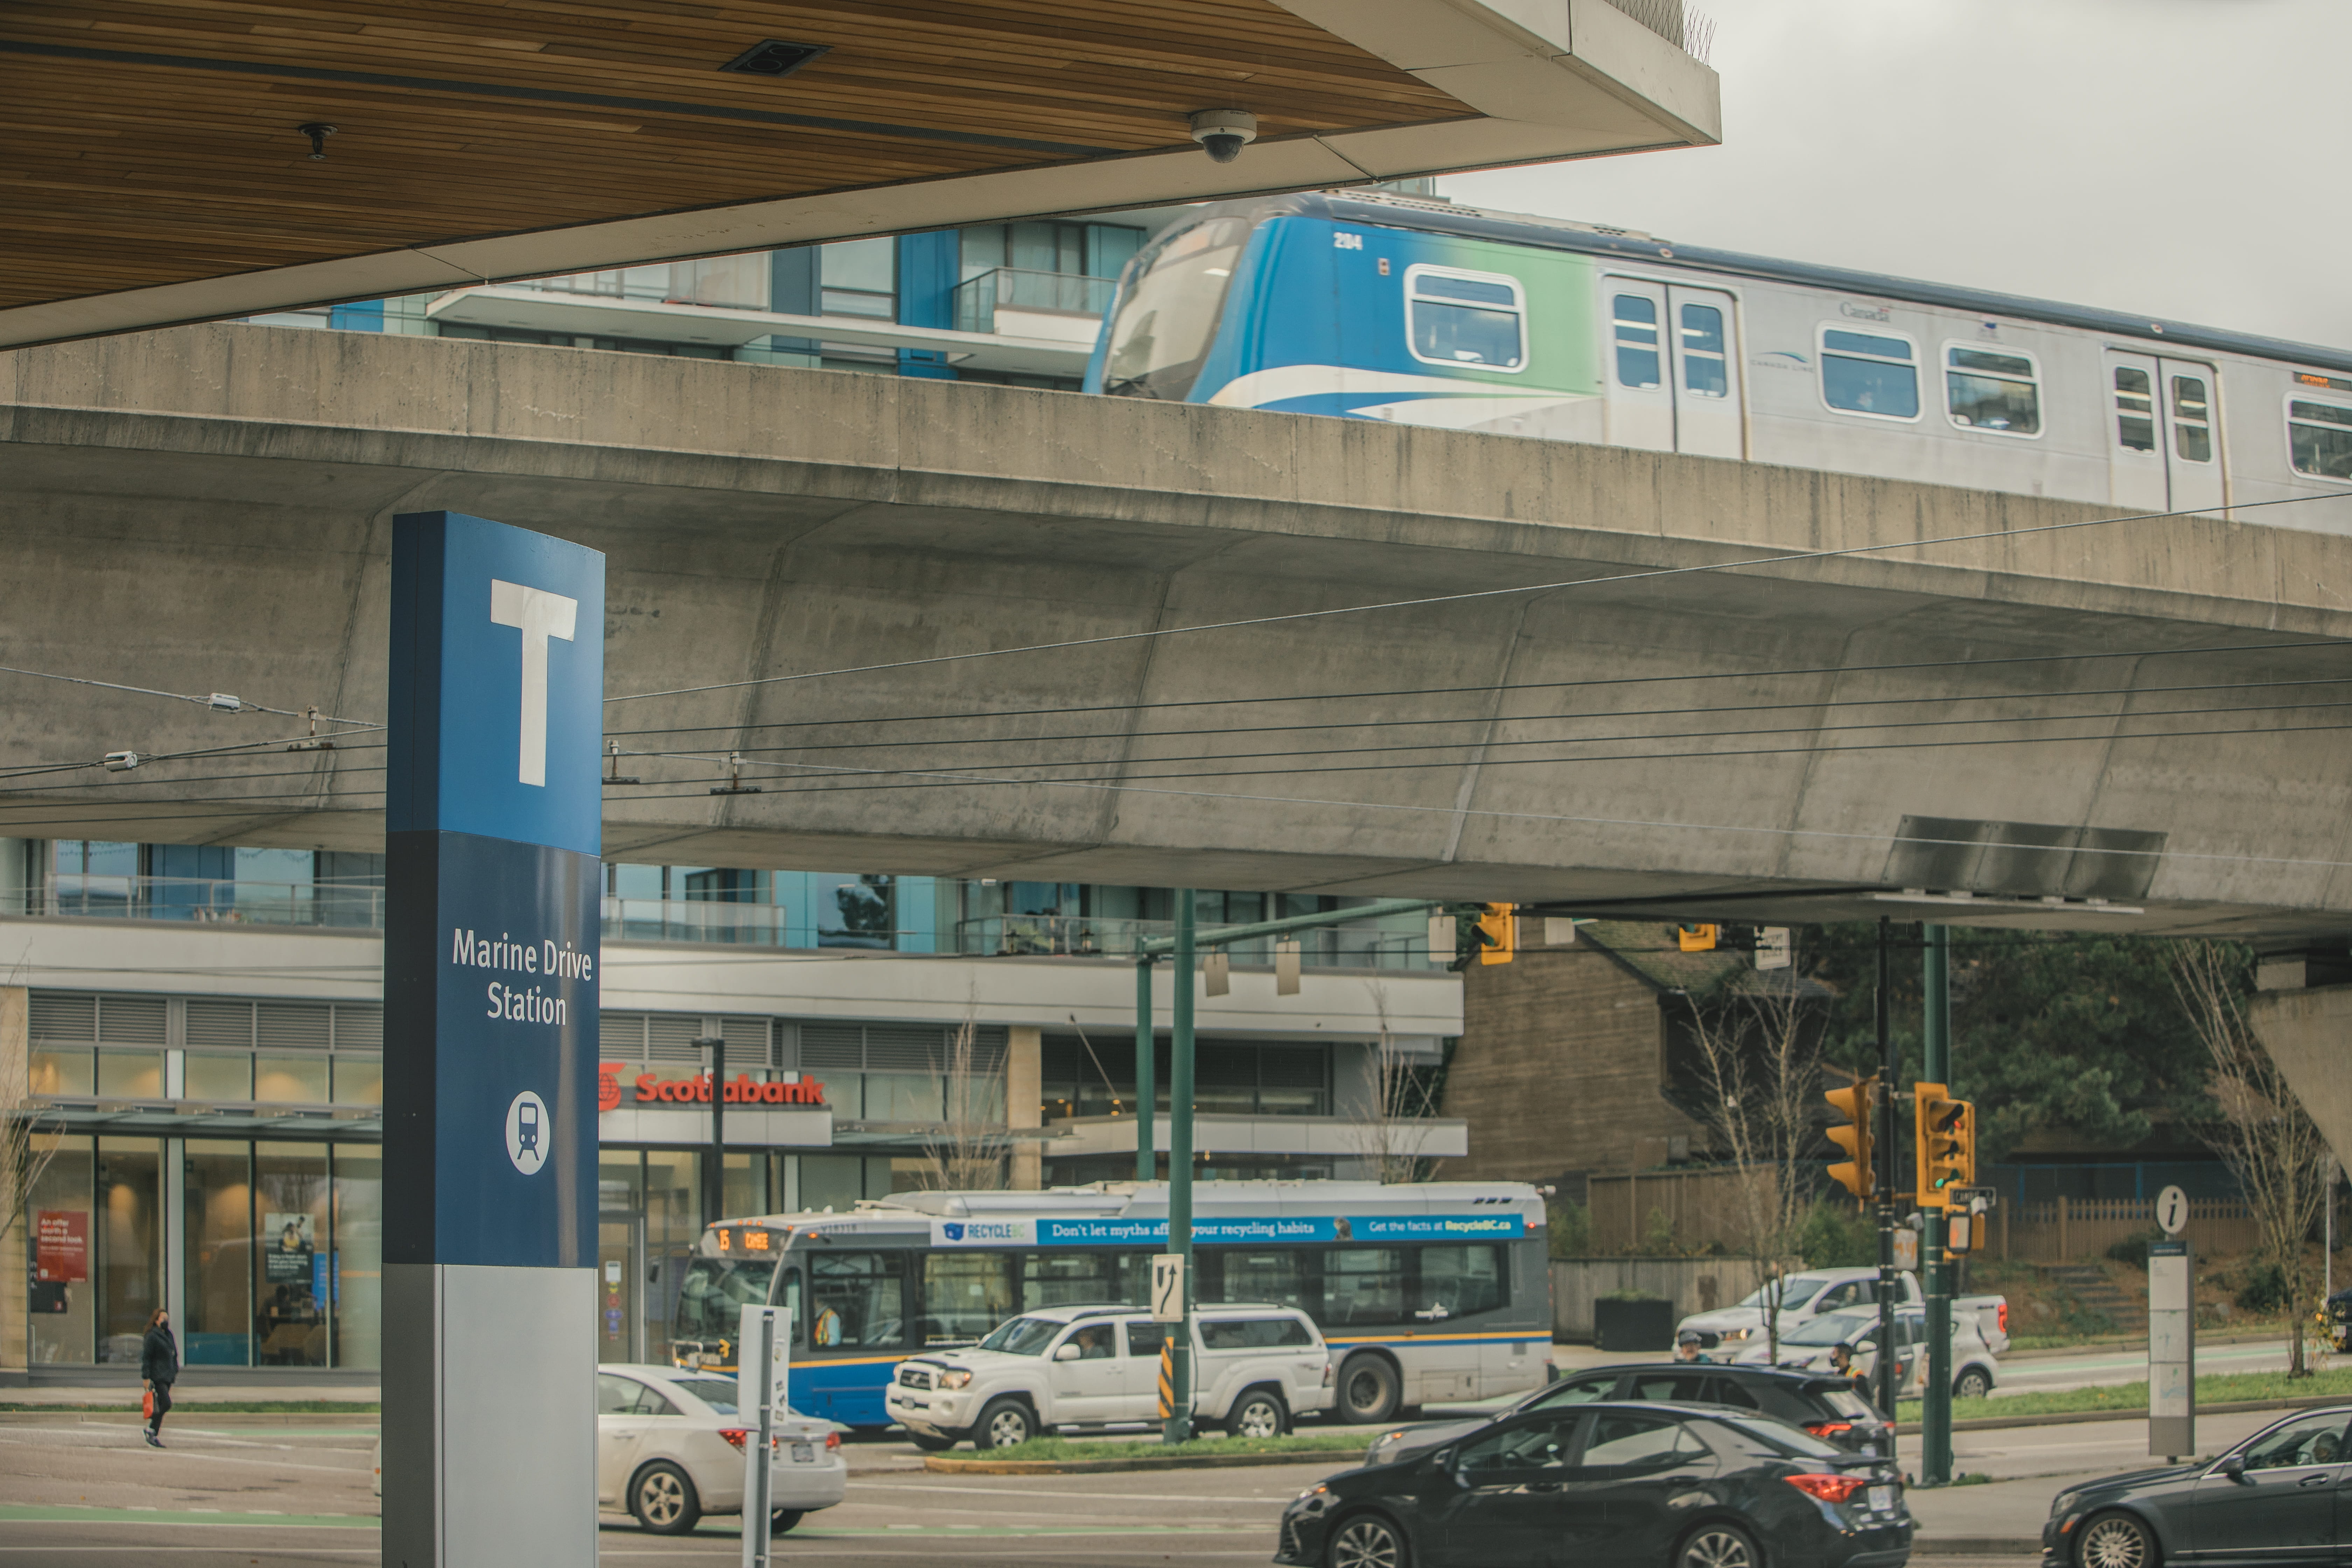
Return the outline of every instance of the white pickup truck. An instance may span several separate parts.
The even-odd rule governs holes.
[[[1876,1304],[1878,1298],[1878,1272],[1874,1267],[1802,1271],[1780,1279],[1780,1332],[1783,1335],[1820,1315]],[[1698,1333],[1702,1349],[1712,1352],[1724,1345],[1743,1350],[1750,1341],[1765,1340],[1765,1310],[1772,1287],[1769,1282],[1734,1306],[1685,1317],[1678,1329]],[[1970,1321],[1989,1351],[1997,1355],[2008,1351],[2008,1305],[2003,1295],[1974,1294],[1954,1298],[1954,1320]],[[1924,1306],[1924,1295],[1915,1273],[1901,1271],[1896,1275],[1899,1306]]]
[[[1157,1426],[1160,1350],[1167,1328],[1132,1306],[1050,1307],[1006,1321],[975,1346],[920,1354],[899,1363],[886,1397],[886,1409],[919,1447],[936,1452],[967,1437],[982,1449],[1013,1447],[1041,1432],[1099,1430]],[[1328,1411],[1337,1396],[1329,1351],[1311,1319],[1295,1309],[1272,1304],[1201,1307],[1194,1324],[1197,1415],[1235,1436],[1278,1436],[1297,1413]]]

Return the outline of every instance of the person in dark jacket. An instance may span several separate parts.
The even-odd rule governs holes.
[[[142,1342],[141,1376],[147,1391],[152,1394],[152,1411],[144,1431],[145,1442],[161,1449],[160,1428],[164,1416],[171,1407],[171,1389],[178,1374],[180,1363],[175,1342],[165,1309],[158,1308],[152,1315]]]

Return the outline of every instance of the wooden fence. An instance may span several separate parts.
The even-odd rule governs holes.
[[[1553,1259],[1550,1264],[1555,1341],[1587,1343],[1594,1338],[1594,1302],[1601,1297],[1627,1291],[1673,1301],[1675,1319],[1734,1304],[1754,1289],[1762,1274],[1754,1259],[1728,1257],[1703,1258],[1623,1258]]]
[[[1724,1169],[1640,1173],[1589,1177],[1587,1201],[1592,1228],[1587,1252],[1591,1257],[1748,1251],[1754,1242],[1743,1231],[1737,1173]],[[1978,1249],[1982,1257],[2038,1263],[2069,1263],[2102,1256],[2109,1247],[2149,1231],[2155,1226],[2153,1199],[2091,1200],[2061,1198],[2036,1204],[2004,1203],[1990,1214]],[[2200,1258],[2244,1252],[2259,1242],[2255,1223],[2242,1199],[2191,1199],[2185,1234]]]

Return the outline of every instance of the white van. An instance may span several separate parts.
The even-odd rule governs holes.
[[[900,1363],[885,1399],[887,1413],[923,1448],[939,1451],[968,1437],[981,1449],[1012,1447],[1043,1432],[1157,1426],[1160,1357],[1167,1327],[1131,1306],[1063,1306],[1009,1319],[974,1347],[919,1355]],[[1335,1400],[1335,1373],[1328,1348],[1311,1319],[1296,1309],[1274,1305],[1223,1305],[1197,1310],[1194,1325],[1196,1418],[1239,1436],[1267,1436],[1284,1433],[1295,1414],[1329,1410]]]

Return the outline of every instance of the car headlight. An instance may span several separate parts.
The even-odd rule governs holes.
[[[1328,1486],[1318,1484],[1301,1492],[1294,1500],[1293,1507],[1310,1512],[1318,1512],[1328,1506],[1330,1500]]]
[[[2072,1490],[2061,1492],[2053,1498],[2051,1511],[2051,1518],[2064,1518],[2074,1511],[2080,1500],[2080,1492]]]
[[[947,1390],[961,1389],[969,1385],[972,1379],[972,1373],[970,1370],[951,1369],[939,1374],[936,1383],[937,1387]]]

